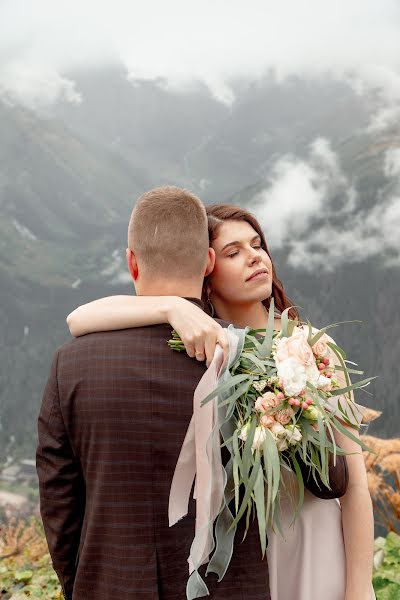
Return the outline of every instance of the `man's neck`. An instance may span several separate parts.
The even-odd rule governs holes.
[[[202,293],[202,280],[199,282],[187,282],[183,281],[177,282],[164,281],[160,282],[159,280],[151,283],[139,285],[135,284],[136,294],[139,296],[175,296],[195,298],[201,299]]]

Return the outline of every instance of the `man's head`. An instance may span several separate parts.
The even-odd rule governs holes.
[[[133,210],[129,224],[127,258],[129,270],[134,281],[137,293],[141,295],[191,295],[200,297],[203,278],[213,269],[215,256],[213,250],[209,248],[208,228],[206,210],[200,199],[186,190],[173,186],[163,186],[144,193],[138,200]]]

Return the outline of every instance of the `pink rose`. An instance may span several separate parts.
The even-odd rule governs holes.
[[[280,403],[276,396],[273,392],[267,392],[258,398],[255,403],[255,409],[264,412],[279,405]]]
[[[282,425],[286,425],[292,421],[292,416],[294,415],[294,411],[290,408],[284,408],[286,409],[279,410],[274,413],[275,420]]]
[[[270,428],[276,423],[276,421],[272,415],[263,415],[260,420],[260,422],[263,427]]]
[[[325,332],[318,341],[312,346],[312,350],[315,355],[320,358],[322,358],[326,356],[329,351],[329,347],[327,346],[327,342],[332,340]]]
[[[293,336],[287,338],[285,337],[280,339],[277,344],[276,357],[278,362],[281,362],[290,357],[296,358],[300,363],[306,367],[315,364],[315,359],[311,348],[307,341],[308,333],[305,331],[301,330],[291,335]]]

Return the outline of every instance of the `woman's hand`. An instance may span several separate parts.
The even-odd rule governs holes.
[[[177,332],[182,340],[189,356],[200,361],[206,360],[207,368],[211,362],[214,355],[216,344],[220,345],[224,354],[224,358],[228,356],[229,348],[227,333],[225,329],[196,305],[183,298],[175,297],[166,312],[167,320]]]
[[[216,344],[220,344],[226,357],[228,353],[228,338],[225,330],[199,307],[184,298],[177,296],[124,296],[120,295],[102,298],[81,306],[68,315],[67,322],[72,336],[79,336],[98,331],[107,331],[165,323],[170,323],[180,336],[190,357],[194,357],[201,362],[205,360],[208,367],[213,357]]]

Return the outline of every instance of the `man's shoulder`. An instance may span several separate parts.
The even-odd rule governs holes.
[[[81,351],[92,347],[103,346],[107,346],[111,347],[119,343],[123,340],[134,343],[140,343],[143,339],[156,338],[162,338],[170,335],[172,330],[170,325],[166,324],[155,325],[108,331],[102,331],[89,333],[75,338],[70,339],[56,349],[56,354],[64,355]]]
[[[222,326],[222,327],[227,328],[230,324],[229,322],[218,318],[214,318],[214,320]]]

